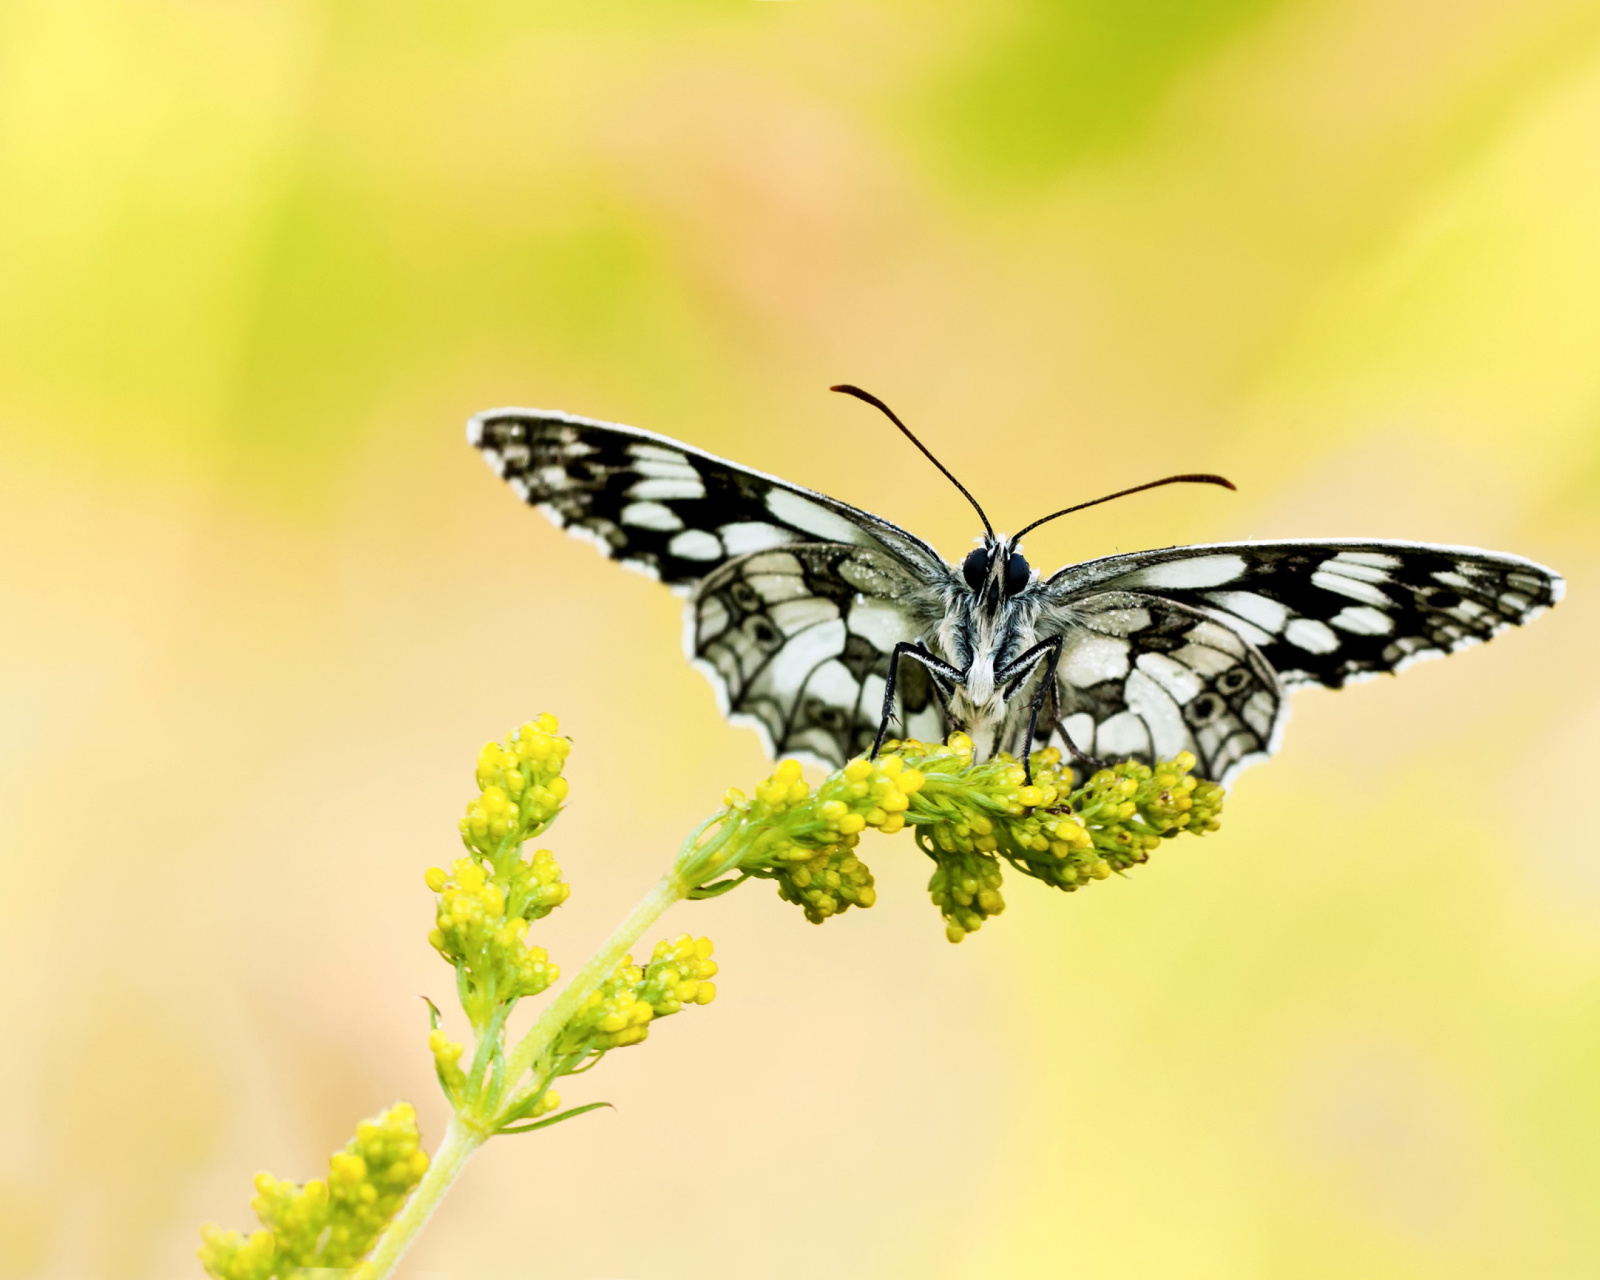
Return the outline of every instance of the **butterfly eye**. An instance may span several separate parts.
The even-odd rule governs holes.
[[[1015,596],[1027,587],[1030,576],[1030,567],[1021,553],[1013,552],[1008,559],[1006,572],[1005,589],[1007,596]]]
[[[987,572],[989,561],[988,551],[983,548],[975,548],[964,560],[962,572],[967,585],[975,592],[982,590]]]

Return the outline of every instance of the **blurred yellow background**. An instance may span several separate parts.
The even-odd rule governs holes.
[[[1600,849],[1591,812],[1600,728],[1600,11],[1585,0],[1027,0],[953,7],[875,0],[416,3],[412,0],[12,0],[0,10],[0,993],[0,1279],[189,1276],[202,1221],[248,1228],[251,1175],[316,1176],[362,1115],[414,1098],[431,1144],[443,1126],[418,994],[449,998],[422,870],[451,856],[478,746],[547,708],[575,739],[572,806],[549,840],[575,888],[542,939],[570,971],[653,879],[686,829],[767,766],[679,654],[679,602],[522,509],[461,439],[467,414],[504,403],[556,407],[651,428],[874,509],[960,557],[978,529],[963,500],[883,422],[824,387],[848,379],[885,396],[1006,526],[1175,469],[1225,472],[1240,492],[1168,489],[1055,523],[1029,539],[1036,565],[1179,541],[1352,534],[1474,544],[1535,557],[1569,576],[1569,601],[1533,627],[1394,681],[1301,696],[1280,758],[1243,776],[1218,838],[1175,844],[1133,875],[1070,898],[1013,876],[1007,914],[959,947],[946,944],[909,839],[868,841],[880,905],[814,928],[761,884],[666,919],[717,939],[721,996],[562,1092],[619,1108],[484,1151],[408,1260],[405,1275],[491,1280],[879,1276],[1140,1278],[1593,1277],[1600,1263]]]

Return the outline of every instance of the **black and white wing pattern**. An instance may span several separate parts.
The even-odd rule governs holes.
[[[1360,540],[1259,542],[1185,546],[1114,556],[1067,567],[1043,583],[1032,581],[1014,540],[989,533],[958,571],[915,536],[867,512],[652,433],[552,411],[504,409],[471,419],[468,439],[523,500],[543,510],[559,526],[689,596],[685,648],[711,680],[727,716],[757,727],[772,754],[800,754],[837,766],[873,745],[896,645],[923,647],[943,674],[936,679],[914,658],[895,666],[902,733],[929,740],[959,727],[1017,747],[1036,709],[1039,734],[1095,759],[1150,761],[1190,750],[1201,775],[1227,784],[1244,766],[1276,750],[1291,689],[1310,684],[1337,687],[1467,647],[1536,616],[1563,595],[1561,577],[1532,561],[1465,548]],[[1025,675],[976,707],[967,694],[1000,665],[1060,639],[1053,696],[1041,706],[1039,680]]]
[[[1060,713],[1055,728],[1080,753],[1109,761],[1136,760],[1150,764],[1188,750],[1196,756],[1198,775],[1227,784],[1242,767],[1275,751],[1287,713],[1286,693],[1265,657],[1230,625],[1183,603],[1145,592],[1105,591],[1071,602],[1052,616],[1064,639],[1056,674]]]
[[[892,523],[831,498],[646,431],[552,411],[507,408],[478,414],[468,421],[468,440],[523,501],[538,508],[567,533],[593,542],[609,557],[661,581],[687,596],[703,578],[737,557],[794,543],[841,543],[885,552],[919,580],[935,584],[950,571],[932,548]]]
[[[927,544],[887,521],[827,497],[649,432],[547,410],[503,409],[476,415],[468,423],[468,439],[523,500],[545,512],[558,526],[597,545],[608,557],[659,579],[687,597],[685,649],[711,681],[726,716],[757,728],[771,753],[804,755],[836,767],[872,745],[894,645],[927,641],[938,629],[943,588],[952,571]],[[904,667],[906,733],[943,737],[944,711],[922,668]]]
[[[1198,756],[1200,773],[1226,783],[1244,766],[1274,750],[1286,713],[1285,694],[1312,683],[1336,688],[1481,643],[1510,626],[1527,623],[1563,596],[1562,578],[1530,560],[1468,548],[1362,540],[1309,540],[1184,546],[1108,557],[1068,567],[1042,585],[1048,611],[1068,623],[1058,678],[1061,707],[1060,728],[1079,750],[1097,757],[1146,759],[1187,748]]]
[[[928,616],[924,593],[890,557],[874,550],[840,544],[798,544],[735,559],[705,578],[690,605],[686,648],[717,689],[722,711],[731,721],[755,726],[773,754],[803,754],[835,766],[870,750],[879,725],[890,656],[897,642],[913,643],[937,626],[938,616]],[[944,708],[923,666],[903,661],[897,683],[905,736],[940,741],[947,735]]]

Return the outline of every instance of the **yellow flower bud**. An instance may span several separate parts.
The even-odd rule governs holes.
[[[334,1156],[330,1164],[330,1181],[337,1183],[358,1183],[366,1177],[367,1169],[365,1161],[358,1155],[342,1153]]]

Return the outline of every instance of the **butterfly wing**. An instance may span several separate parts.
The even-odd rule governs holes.
[[[878,726],[890,655],[895,644],[931,637],[941,616],[941,590],[953,572],[927,544],[887,521],[827,497],[649,432],[551,411],[506,409],[477,415],[468,423],[468,439],[524,501],[539,508],[567,532],[594,542],[609,557],[661,580],[688,597],[685,646],[690,657],[712,682],[724,715],[758,729],[772,754],[800,754],[835,767],[870,746]],[[939,739],[944,733],[943,706],[923,667],[905,662],[899,678],[907,733]]]
[[[1523,558],[1472,549],[1397,542],[1347,540],[1220,544],[1169,548],[1095,560],[1060,570],[1041,589],[1067,627],[1060,684],[1063,724],[1075,744],[1090,755],[1118,757],[1121,743],[1140,745],[1133,758],[1162,755],[1179,736],[1172,708],[1162,706],[1136,672],[1156,681],[1167,671],[1166,690],[1192,737],[1201,773],[1227,782],[1248,763],[1274,751],[1284,717],[1283,692],[1313,683],[1336,688],[1483,642],[1508,627],[1528,622],[1562,597],[1564,586],[1558,574]],[[1120,600],[1132,594],[1160,604],[1147,625],[1120,624],[1125,674],[1117,678],[1118,656],[1094,627],[1119,617]],[[1161,648],[1178,624],[1175,608],[1223,629],[1233,640],[1188,651]],[[1162,665],[1169,658],[1192,668],[1218,662],[1211,652],[1238,650],[1237,662],[1196,685]],[[1196,733],[1215,710],[1225,730],[1204,738]],[[1074,646],[1081,652],[1075,681],[1065,673]],[[1140,740],[1128,712],[1144,720],[1150,743]],[[1211,693],[1224,700],[1226,711],[1211,701]]]
[[[716,687],[722,710],[732,721],[757,727],[772,755],[800,754],[834,767],[869,750],[878,728],[891,651],[897,643],[921,640],[938,622],[925,591],[896,559],[873,549],[842,544],[797,544],[733,559],[705,579],[691,601],[686,649]],[[922,665],[904,660],[897,683],[905,735],[938,741],[946,733],[943,706]]]
[[[1509,627],[1530,621],[1563,597],[1564,580],[1544,566],[1519,557],[1466,548],[1411,543],[1349,540],[1242,543],[1178,547],[1105,558],[1065,569],[1052,578],[1049,587],[1073,595],[1090,589],[1150,591],[1215,615],[1257,647],[1288,688],[1316,684],[1332,687],[1400,670],[1414,662],[1442,656],[1485,641]]]
[[[903,563],[909,573],[935,583],[950,572],[933,548],[895,525],[849,505],[650,432],[552,411],[513,408],[485,412],[468,420],[467,439],[522,500],[538,508],[566,532],[593,542],[609,557],[667,583],[681,594],[689,594],[700,581],[734,558],[780,546],[808,543],[846,544],[873,549]]]
[[[1044,624],[1064,637],[1056,674],[1060,713],[1054,731],[1082,753],[1105,760],[1138,760],[1148,764],[1186,750],[1196,755],[1198,775],[1228,783],[1240,769],[1275,750],[1287,709],[1282,687],[1263,655],[1234,629],[1196,608],[1146,592],[1099,591],[1045,616]]]

